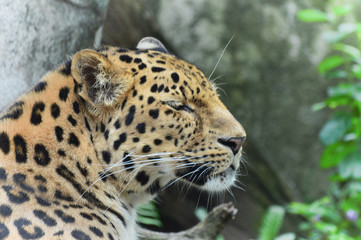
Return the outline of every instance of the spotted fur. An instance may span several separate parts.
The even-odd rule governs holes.
[[[49,73],[31,90],[19,98],[0,115],[0,239],[136,239],[135,223],[136,219],[134,208],[152,198],[160,189],[175,182],[183,182],[208,191],[222,191],[232,186],[240,163],[241,146],[245,138],[245,131],[220,101],[214,87],[197,67],[169,54],[161,43],[152,37],[141,40],[136,50],[113,47],[105,47],[96,51],[92,50],[80,51],[54,71]]]

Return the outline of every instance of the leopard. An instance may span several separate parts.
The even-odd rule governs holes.
[[[0,239],[67,239],[88,240],[92,239],[127,240],[138,240],[136,207],[154,198],[161,190],[174,183],[182,183],[210,193],[226,191],[234,185],[242,162],[243,146],[246,136],[244,128],[221,101],[215,84],[206,77],[200,69],[170,53],[160,41],[152,37],[145,37],[133,48],[103,46],[97,49],[84,49],[77,52],[44,76],[38,83],[18,98],[0,114]]]

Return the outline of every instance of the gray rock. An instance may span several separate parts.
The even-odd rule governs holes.
[[[0,62],[1,69],[0,74],[0,83],[2,87],[0,98],[0,110],[4,107],[12,100],[38,81],[48,71],[52,69],[69,55],[74,53],[82,48],[92,47],[100,44],[102,32],[102,24],[106,14],[106,9],[109,0],[4,0],[1,5],[0,12],[0,53],[1,57]]]

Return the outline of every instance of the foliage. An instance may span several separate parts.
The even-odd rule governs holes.
[[[259,233],[258,240],[294,240],[296,236],[292,233],[283,234],[277,237],[277,235],[282,225],[283,217],[284,219],[285,210],[283,207],[279,206],[271,206],[268,210],[263,217],[262,224],[260,228]]]
[[[149,202],[140,206],[136,209],[137,214],[138,222],[142,224],[151,226],[162,227],[162,223],[160,219],[160,216],[158,212],[158,209],[154,201],[149,201]]]
[[[308,204],[294,202],[289,205],[289,212],[300,215],[306,220],[301,226],[301,230],[305,231],[309,239],[349,240],[353,239],[361,240],[361,219],[359,218],[361,206],[361,81],[361,24],[348,15],[354,8],[352,4],[336,5],[336,1],[330,1],[332,8],[325,12],[313,9],[300,10],[298,16],[301,21],[308,22],[326,22],[330,25],[336,26],[334,30],[323,33],[324,38],[333,52],[321,61],[317,71],[327,79],[336,79],[339,83],[335,86],[328,87],[327,98],[323,101],[314,105],[312,109],[317,110],[328,108],[333,110],[334,114],[322,128],[319,135],[321,141],[325,148],[320,160],[320,166],[325,169],[332,168],[335,173],[330,177],[331,185],[328,194],[318,200]]]

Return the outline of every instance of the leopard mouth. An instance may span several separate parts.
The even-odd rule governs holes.
[[[219,173],[214,174],[214,167],[206,167],[201,164],[195,164],[195,165],[182,170],[177,172],[176,174],[180,179],[182,181],[188,184],[190,184],[198,188],[212,192],[222,191],[227,189],[233,185],[236,179],[236,168],[232,165],[225,170]]]

